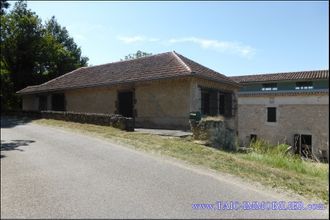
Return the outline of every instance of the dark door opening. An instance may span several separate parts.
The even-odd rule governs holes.
[[[303,135],[302,133],[301,138],[301,151],[303,156],[307,158],[312,158],[312,136],[310,135]]]
[[[118,95],[118,108],[119,114],[125,117],[133,117],[133,110],[134,106],[133,101],[133,92],[131,91],[128,91],[124,92],[119,92]]]
[[[39,111],[42,111],[47,110],[47,97],[46,95],[42,95],[40,96],[39,97]]]
[[[63,93],[60,93],[56,94],[52,94],[51,98],[52,110],[57,111],[65,111],[65,95]]]
[[[313,158],[312,149],[312,135],[297,134],[295,135],[294,136],[294,143],[295,153],[300,155],[306,158]]]
[[[257,139],[257,135],[255,134],[250,134],[250,143],[252,143],[256,141]]]

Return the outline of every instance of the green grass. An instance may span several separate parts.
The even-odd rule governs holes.
[[[171,138],[148,134],[144,134],[135,132],[126,132],[110,127],[53,120],[40,119],[34,122],[43,125],[55,126],[72,130],[78,132],[111,139],[119,142],[128,144],[136,149],[155,153],[172,157],[183,160],[195,165],[200,165],[218,171],[231,174],[277,188],[289,190],[304,196],[309,199],[312,198],[320,200],[328,204],[328,176],[329,170],[327,164],[314,163],[303,161],[297,157],[284,155],[284,151],[287,147],[281,146],[277,148],[266,149],[262,146],[254,146],[255,150],[249,154],[228,152],[208,147],[195,143],[189,138]]]

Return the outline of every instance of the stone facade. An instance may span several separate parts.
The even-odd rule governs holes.
[[[229,150],[236,150],[236,135],[235,130],[229,128],[225,118],[221,116],[215,117],[206,117],[199,121],[190,120],[191,128],[193,135],[193,139],[202,141],[205,144],[213,147],[218,148]]]
[[[232,105],[232,113],[233,117],[227,118],[224,119],[228,128],[233,130],[237,133],[238,124],[237,99],[237,90],[239,89],[231,86],[221,84],[211,81],[203,79],[193,79],[191,82],[191,91],[190,112],[201,112],[201,88],[206,88],[217,89],[221,91],[226,92],[232,93],[233,98]]]
[[[66,111],[77,112],[96,113],[111,114],[115,113],[115,102],[117,98],[117,93],[115,89],[111,88],[89,88],[85,89],[69,90],[65,92],[66,106]]]
[[[189,113],[193,111],[201,111],[201,92],[200,87],[214,88],[229,92],[235,92],[235,88],[228,86],[224,84],[202,79],[198,79],[191,77],[187,77],[170,80],[153,80],[155,81],[119,85],[108,87],[101,87],[65,90],[65,101],[66,111],[75,112],[114,114],[119,113],[116,104],[118,101],[118,92],[123,91],[134,91],[134,109],[135,125],[139,127],[181,129],[187,130],[190,129],[189,120]],[[23,95],[23,110],[39,110],[38,95]],[[47,110],[51,110],[51,94],[47,94]],[[236,123],[232,123],[233,128]]]
[[[325,94],[321,95],[282,96],[240,96],[238,100],[238,127],[240,143],[242,145],[247,145],[250,140],[250,135],[257,135],[257,137],[268,141],[272,144],[283,143],[294,145],[294,134],[312,135],[312,149],[315,156],[322,156],[320,151],[324,150],[328,152],[329,148],[329,96]],[[267,122],[267,107],[276,107],[276,122]]]
[[[110,126],[123,130],[130,131],[134,131],[134,122],[132,118],[123,117],[123,116],[114,114],[110,114],[88,113],[81,113],[64,111],[41,111],[39,113],[42,118],[60,120],[76,122],[83,123],[94,124],[99,125]]]
[[[39,108],[39,103],[38,99],[36,95],[25,95],[24,97],[23,95],[22,102],[22,109],[25,111],[37,111]]]
[[[148,83],[144,83],[135,87],[135,97],[136,101],[135,105],[136,113],[136,126],[139,127],[164,128],[168,128],[189,129],[190,96],[190,79],[158,81]]]

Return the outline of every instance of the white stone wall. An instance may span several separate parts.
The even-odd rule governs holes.
[[[319,150],[329,150],[329,106],[328,95],[319,96],[312,96],[264,97],[239,97],[238,104],[238,125],[239,137],[241,144],[245,145],[249,143],[250,135],[255,133],[260,138],[264,139],[273,144],[281,143],[285,142],[293,146],[293,139],[295,134],[301,134],[312,135],[312,142],[313,152],[315,155],[319,155]],[[277,122],[267,122],[267,107],[277,107]]]

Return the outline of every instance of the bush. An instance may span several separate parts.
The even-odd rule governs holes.
[[[222,128],[218,127],[213,130],[211,135],[210,136],[210,140],[211,144],[213,147],[229,151],[236,151],[237,149],[236,144],[236,140],[234,132],[226,128]]]

